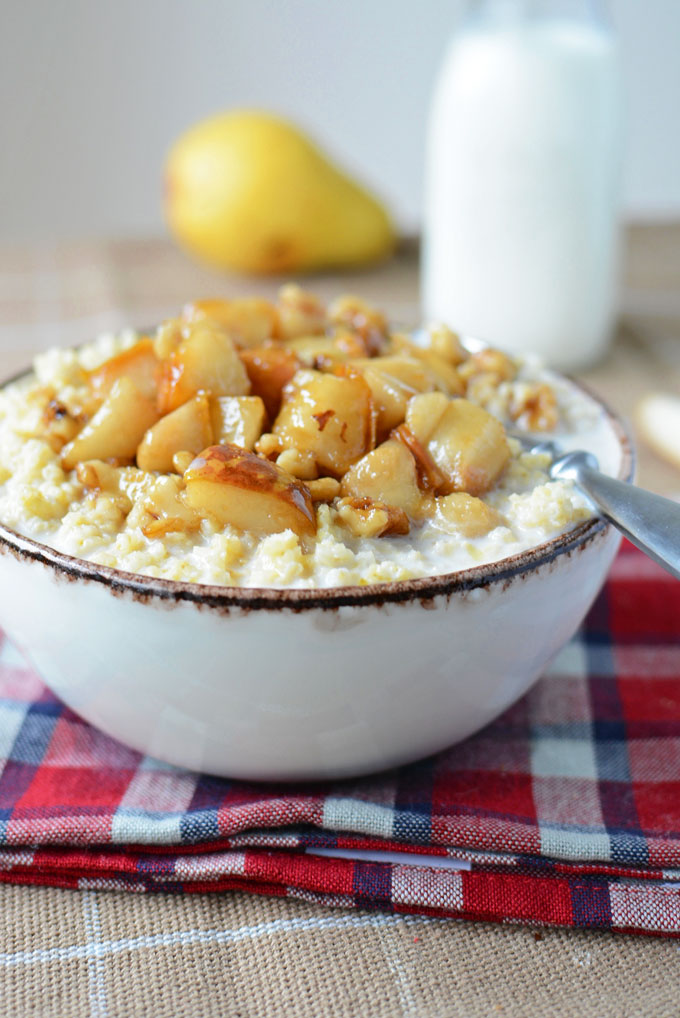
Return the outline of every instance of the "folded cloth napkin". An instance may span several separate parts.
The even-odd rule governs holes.
[[[300,898],[330,905],[463,918],[600,928],[639,933],[680,935],[680,585],[627,543],[618,556],[607,584],[581,630],[528,695],[478,735],[434,757],[401,769],[350,781],[285,785],[236,782],[181,770],[136,753],[95,730],[56,699],[5,639],[0,656],[0,881],[129,891],[200,892],[233,889]]]

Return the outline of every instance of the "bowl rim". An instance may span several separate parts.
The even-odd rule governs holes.
[[[52,567],[61,578],[72,581],[81,580],[102,584],[118,595],[129,594],[139,601],[185,601],[212,608],[226,610],[236,607],[249,611],[266,609],[302,611],[419,600],[425,602],[442,595],[447,596],[500,583],[507,585],[516,578],[584,547],[612,526],[603,517],[595,516],[566,532],[514,555],[478,566],[452,572],[397,581],[323,588],[283,588],[216,585],[146,576],[95,563],[59,551],[34,539],[22,535],[0,521],[0,553],[8,553],[21,560],[31,560]],[[635,467],[635,453],[630,435],[621,418],[585,384],[569,376],[550,370],[556,377],[566,381],[597,404],[602,411],[618,442],[622,454],[617,478],[627,482],[632,480]],[[0,390],[18,382],[33,373],[33,367],[29,367],[0,382]]]

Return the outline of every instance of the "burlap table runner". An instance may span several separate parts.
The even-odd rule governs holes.
[[[5,887],[0,890],[4,921],[0,976],[2,1015],[65,1018],[136,1016],[140,1018],[385,1018],[495,1018],[639,1018],[677,1018],[680,989],[677,948],[667,941],[558,930],[549,931],[328,910],[303,903],[233,894],[186,898],[57,891],[49,888]]]
[[[616,937],[610,934],[503,927],[325,909],[299,902],[249,897],[238,894],[153,897],[3,886],[0,895],[5,920],[0,955],[0,1013],[48,1015],[260,1015],[264,1014],[391,1015],[677,1015],[680,981],[676,943]],[[189,265],[167,245],[154,242],[85,245],[0,252],[0,345],[8,371],[26,362],[31,352],[54,343],[77,342],[104,328],[152,322],[199,294],[267,291],[257,283],[218,279]],[[677,387],[680,364],[678,287],[680,228],[636,230],[630,252],[625,324],[610,362],[590,373],[590,379],[624,413],[644,387]],[[408,322],[416,319],[416,274],[413,254],[407,250],[389,267],[355,278],[315,279],[313,286],[324,297],[348,289],[381,302],[393,316]],[[679,487],[676,474],[649,458],[642,462],[642,481],[667,493]]]

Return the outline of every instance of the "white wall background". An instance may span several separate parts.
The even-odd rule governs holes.
[[[193,122],[213,112],[233,106],[255,106],[283,112],[311,130],[330,151],[387,197],[405,226],[417,226],[420,209],[425,118],[435,73],[460,9],[460,0],[73,0],[0,0],[0,239],[162,233],[161,182],[164,155],[173,139]],[[676,0],[610,0],[609,9],[621,39],[629,103],[625,209],[630,218],[680,216],[680,3]]]

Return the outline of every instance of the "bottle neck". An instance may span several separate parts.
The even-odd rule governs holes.
[[[603,0],[468,0],[465,18],[471,22],[490,22],[509,25],[548,19],[556,19],[583,22],[609,27],[609,22]]]

